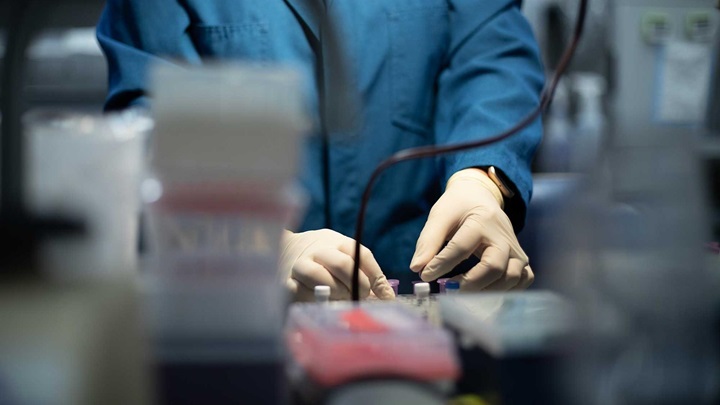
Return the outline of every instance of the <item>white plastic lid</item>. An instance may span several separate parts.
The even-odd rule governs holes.
[[[323,285],[319,285],[314,288],[314,293],[316,297],[329,297],[331,293],[331,290],[329,286]]]
[[[424,282],[422,283],[418,283],[414,284],[414,293],[417,295],[425,294],[426,295],[430,293],[430,287],[429,283]]]

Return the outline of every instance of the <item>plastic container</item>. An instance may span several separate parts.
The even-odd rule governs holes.
[[[399,287],[400,281],[397,279],[388,279],[388,282],[392,288],[395,294],[395,296],[398,296],[399,292]]]
[[[28,115],[25,121],[27,128],[27,185],[28,205],[34,213],[50,216],[57,216],[80,221],[87,232],[79,237],[55,238],[43,246],[41,256],[43,269],[58,277],[84,277],[90,275],[109,275],[117,272],[132,273],[137,270],[137,245],[140,205],[139,186],[144,168],[144,151],[145,141],[153,123],[148,117],[131,112],[105,116],[69,113],[54,111],[38,111]]]
[[[153,165],[163,182],[243,181],[253,183],[261,189],[281,187],[294,181],[297,173],[303,136],[312,130],[302,76],[296,69],[277,65],[257,64],[218,63],[180,68],[170,65],[159,65],[152,75],[154,98],[153,110],[156,117],[156,127],[154,139]]]
[[[301,74],[287,67],[232,64],[212,64],[207,66],[178,69],[170,66],[158,67],[152,76],[155,89],[154,112],[156,116],[152,162],[157,192],[149,202],[153,245],[151,249],[158,259],[157,271],[175,276],[222,280],[236,276],[245,281],[251,276],[254,283],[279,281],[278,258],[283,229],[290,228],[302,205],[302,195],[292,187],[297,168],[299,145],[310,124],[305,106]]]
[[[277,279],[278,252],[283,229],[288,226],[299,210],[299,199],[293,197],[291,192],[264,190],[260,187],[237,183],[191,184],[179,185],[163,190],[161,197],[149,206],[152,241],[151,248],[158,260],[157,272],[182,276],[207,278],[217,276],[224,277],[242,275],[246,277],[255,277],[256,281]]]
[[[452,339],[448,332],[430,324],[415,313],[401,304],[383,302],[367,303],[357,306],[347,301],[330,305],[310,304],[297,304],[292,307],[289,314],[286,338],[295,366],[299,367],[301,374],[320,386],[333,387],[352,381],[378,377],[405,379],[430,383],[452,381],[459,376],[460,370]]]
[[[415,305],[420,311],[421,316],[425,319],[429,318],[430,287],[430,284],[426,282],[422,282],[414,284]]]
[[[556,356],[576,346],[570,338],[580,330],[579,318],[574,305],[557,294],[546,291],[525,291],[521,292],[488,292],[463,294],[454,297],[446,296],[440,297],[439,304],[441,315],[446,327],[460,334],[467,342],[478,346],[495,358],[512,358],[512,359],[543,356]]]
[[[429,297],[430,293],[430,287],[429,283],[425,282],[414,283],[414,293],[417,299],[426,299]]]
[[[448,280],[445,285],[445,288],[446,294],[452,294],[459,293],[460,289],[460,284],[458,281],[452,280]]]
[[[439,286],[439,293],[445,293],[445,290],[446,282],[451,279],[447,278],[441,278],[437,280],[437,282]]]
[[[153,134],[152,159],[153,176],[145,181],[143,189],[149,220],[147,291],[147,311],[154,338],[163,344],[159,350],[197,361],[201,361],[207,347],[217,351],[218,361],[277,365],[282,360],[282,335],[287,293],[282,282],[287,276],[279,271],[280,238],[301,207],[302,198],[292,187],[300,143],[309,123],[304,106],[300,76],[291,69],[270,65],[264,67],[230,64],[211,64],[193,67],[159,66],[152,76],[156,127]]]
[[[153,111],[156,117],[152,161],[155,178],[147,181],[146,193],[151,230],[150,255],[154,258],[147,302],[152,334],[159,343],[158,353],[186,363],[206,364],[235,376],[237,368],[274,371],[257,386],[258,376],[234,378],[220,386],[231,386],[234,393],[260,390],[275,398],[284,379],[281,373],[274,372],[284,361],[282,330],[287,307],[286,274],[279,270],[280,241],[284,230],[290,226],[301,205],[301,196],[291,188],[296,176],[301,142],[311,126],[300,74],[291,68],[274,65],[205,64],[180,68],[165,64],[153,74]],[[199,371],[193,381],[211,380],[214,388],[218,382]],[[277,389],[262,390],[267,384]],[[232,394],[227,401],[238,402]],[[182,398],[186,402],[199,402]]]

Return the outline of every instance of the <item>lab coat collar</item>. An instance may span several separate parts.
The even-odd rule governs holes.
[[[284,0],[285,2],[293,11],[310,32],[314,35],[315,39],[319,41],[320,35],[320,28],[321,13],[324,13],[322,0]]]

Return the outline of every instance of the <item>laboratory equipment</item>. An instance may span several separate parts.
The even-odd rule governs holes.
[[[717,270],[707,265],[704,245],[711,240],[702,171],[703,161],[712,150],[701,136],[712,71],[712,56],[720,42],[708,41],[707,31],[717,32],[720,16],[711,1],[661,1],[625,0],[615,2],[612,39],[616,57],[617,85],[611,103],[615,123],[600,165],[593,171],[589,187],[580,192],[565,226],[568,237],[562,249],[574,252],[565,265],[562,287],[577,300],[584,336],[578,342],[565,386],[571,395],[570,402],[651,404],[680,403],[714,404],[718,398],[720,375],[717,332],[718,284]]]
[[[430,287],[429,283],[423,282],[419,282],[414,284],[414,292],[415,296],[419,303],[424,300],[427,300],[430,295]]]
[[[439,293],[445,293],[445,290],[446,282],[451,279],[447,278],[441,278],[437,280],[437,281],[439,288]]]
[[[149,403],[151,397],[135,297],[135,287],[128,270],[133,268],[124,238],[132,231],[132,220],[121,230],[110,216],[128,219],[127,200],[114,201],[106,207],[99,207],[97,192],[108,191],[106,181],[118,180],[118,190],[127,191],[140,166],[133,141],[114,143],[107,121],[98,117],[88,118],[92,128],[78,126],[54,127],[48,120],[23,122],[27,97],[25,77],[28,45],[42,26],[71,26],[84,7],[97,7],[100,1],[4,1],[2,20],[8,40],[3,62],[2,109],[2,210],[0,214],[0,241],[5,248],[0,256],[0,266],[3,272],[0,341],[0,382],[2,401],[9,403],[91,404],[98,403]],[[84,168],[83,175],[94,176],[94,180],[83,184],[87,189],[73,195],[62,186],[69,186],[68,179],[57,176],[76,170],[91,159],[96,152],[108,158],[107,151],[113,146],[117,148],[117,157],[108,159],[97,173],[90,173],[95,167]],[[55,276],[75,275],[73,281],[52,281],[45,277],[49,262],[41,249],[67,242],[70,237],[87,242],[84,249],[65,251],[62,262],[55,262]],[[118,256],[99,247],[111,241],[118,243]],[[51,177],[57,181],[50,187],[33,188]],[[98,212],[112,207],[122,209],[107,216]],[[63,219],[57,215],[67,215],[71,210],[75,220]],[[36,152],[47,149],[51,152],[38,157]],[[87,221],[89,232],[83,232],[81,224]],[[37,139],[51,133],[53,138]],[[24,136],[26,126],[33,130]],[[31,208],[44,214],[43,219]],[[120,259],[115,269],[113,259]],[[94,245],[96,237],[103,242]],[[80,250],[90,254],[81,257]]]
[[[448,294],[454,294],[459,293],[460,289],[460,284],[458,281],[452,280],[448,280],[445,284],[445,293]]]
[[[393,289],[394,292],[397,297],[398,293],[400,281],[396,279],[388,279],[388,282]]]
[[[369,404],[378,405],[440,405],[447,404],[446,398],[437,391],[412,382],[388,380],[390,381],[363,381],[351,384],[338,389],[330,395],[327,401],[327,405],[365,405]]]
[[[97,195],[87,189],[77,195],[68,195],[67,190],[52,189],[57,195],[37,194],[28,199],[36,182],[46,180],[33,176],[41,165],[43,174],[56,175],[49,168],[72,154],[68,147],[72,142],[66,135],[86,136],[85,142],[74,145],[83,150],[74,152],[78,161],[87,163],[91,156],[79,156],[78,152],[105,154],[112,143],[107,136],[112,130],[95,128],[99,139],[91,147],[93,132],[83,132],[83,128],[51,128],[48,122],[23,122],[29,94],[26,88],[28,46],[41,28],[71,26],[87,15],[83,10],[101,7],[100,1],[87,0],[43,1],[2,1],[2,30],[7,36],[2,75],[2,165],[0,227],[0,268],[2,272],[0,315],[0,403],[97,404],[150,403],[152,396],[141,331],[133,275],[126,271],[109,271],[113,253],[105,255],[93,246],[89,259],[101,258],[102,268],[83,268],[72,281],[52,279],[45,274],[48,262],[40,260],[42,248],[71,237],[77,240],[94,237],[99,230],[105,243],[114,236],[105,232],[118,229],[109,217],[98,216]],[[118,189],[125,191],[139,168],[129,144],[117,144],[118,159],[109,159],[107,167],[101,166],[95,180],[119,180]],[[28,125],[36,132],[41,126],[58,137],[46,140],[41,150],[55,142],[57,149],[51,149],[46,162],[28,161],[38,149],[29,146],[37,132],[26,134]],[[65,268],[57,266],[55,276],[74,273],[71,264],[87,266],[79,257],[66,257]],[[56,208],[73,209],[76,218],[59,217]],[[77,170],[76,161],[70,158],[62,169]],[[31,211],[29,201],[44,212],[43,218]],[[84,186],[103,188],[105,184],[89,182]],[[96,117],[90,120],[95,124],[110,122]],[[124,260],[128,251],[121,247],[120,254]],[[76,251],[65,251],[66,256],[77,255]],[[127,200],[121,200],[114,207],[123,206]],[[130,233],[133,225],[131,221],[126,224]],[[83,229],[83,223],[88,219],[88,229]],[[119,213],[126,220],[126,211]],[[66,205],[58,207],[63,199]]]
[[[287,342],[292,358],[290,374],[295,386],[302,388],[304,397],[318,401],[328,390],[358,381],[379,378],[411,381],[444,390],[459,376],[460,370],[452,339],[446,331],[425,321],[415,312],[397,303],[376,301],[359,305],[349,302],[340,302],[329,305],[307,304],[295,304],[290,308],[286,331]]]
[[[430,292],[430,284],[425,282],[421,282],[414,284],[414,288],[415,304],[424,320],[429,318]]]
[[[325,303],[329,302],[330,299],[330,295],[331,291],[329,286],[315,286],[314,291],[314,295],[317,303]]]
[[[35,273],[39,267],[36,261],[37,251],[43,240],[49,237],[57,237],[70,234],[76,235],[82,232],[82,224],[75,221],[59,218],[39,218],[29,213],[26,206],[23,183],[26,178],[24,173],[26,153],[24,142],[22,117],[26,110],[28,94],[25,88],[27,75],[28,47],[41,28],[70,26],[87,15],[87,10],[98,7],[99,1],[93,0],[66,0],[61,2],[37,0],[29,1],[3,1],[3,18],[1,22],[7,35],[4,49],[1,87],[2,95],[0,108],[3,116],[2,125],[0,172],[1,179],[0,240],[3,244],[13,242],[17,248],[10,251],[3,251],[0,255],[0,262],[7,273]]]
[[[149,117],[134,111],[105,116],[48,111],[37,111],[26,116],[27,174],[25,181],[28,207],[35,215],[76,218],[85,222],[86,232],[85,236],[50,240],[44,244],[40,252],[41,265],[44,271],[56,277],[87,277],[95,275],[111,276],[116,272],[135,273],[137,269],[138,220],[140,209],[139,185],[144,168],[145,143],[153,124]]]
[[[444,323],[462,336],[460,340],[464,346],[476,346],[494,357],[507,357],[536,355],[542,353],[560,352],[569,348],[566,344],[570,341],[577,329],[577,316],[570,303],[559,295],[548,291],[529,291],[525,292],[491,293],[472,293],[439,297],[440,314]]]
[[[564,404],[558,371],[562,362],[572,354],[578,330],[577,316],[570,303],[556,294],[545,291],[494,293],[476,293],[457,295],[446,295],[439,297],[440,312],[444,325],[456,335],[463,364],[463,377],[458,383],[458,392],[462,394],[486,395],[492,393],[501,396],[503,404]]]
[[[648,144],[660,138],[677,138],[679,129],[701,126],[706,111],[708,91],[710,84],[714,43],[708,33],[716,31],[720,25],[720,15],[713,7],[712,0],[632,0],[615,2],[612,15],[613,29],[610,36],[615,62],[615,74],[613,90],[611,96],[611,115],[613,119],[613,141],[619,146],[631,147]],[[700,31],[698,24],[704,25]]]
[[[91,405],[98,404],[153,404],[153,382],[145,339],[142,330],[141,314],[134,277],[127,273],[108,278],[17,283],[6,280],[0,284],[0,318],[2,322],[0,329],[0,403],[9,405],[20,404]]]
[[[149,181],[157,192],[147,193],[150,233],[147,273],[143,281],[148,322],[160,369],[160,384],[164,403],[276,403],[284,401],[286,392],[283,375],[284,352],[282,330],[287,297],[283,277],[278,270],[280,238],[299,210],[299,197],[292,187],[299,142],[309,123],[304,111],[301,80],[293,70],[278,67],[239,65],[217,65],[198,68],[159,67],[154,74],[156,127],[152,147],[154,176]],[[198,384],[185,384],[192,379]]]

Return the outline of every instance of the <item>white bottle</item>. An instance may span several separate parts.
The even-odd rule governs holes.
[[[331,290],[329,286],[323,285],[319,285],[314,287],[314,295],[317,303],[328,303],[330,299]]]
[[[430,287],[429,283],[423,282],[414,284],[414,292],[416,301],[416,305],[422,314],[423,318],[427,319],[429,316]]]

